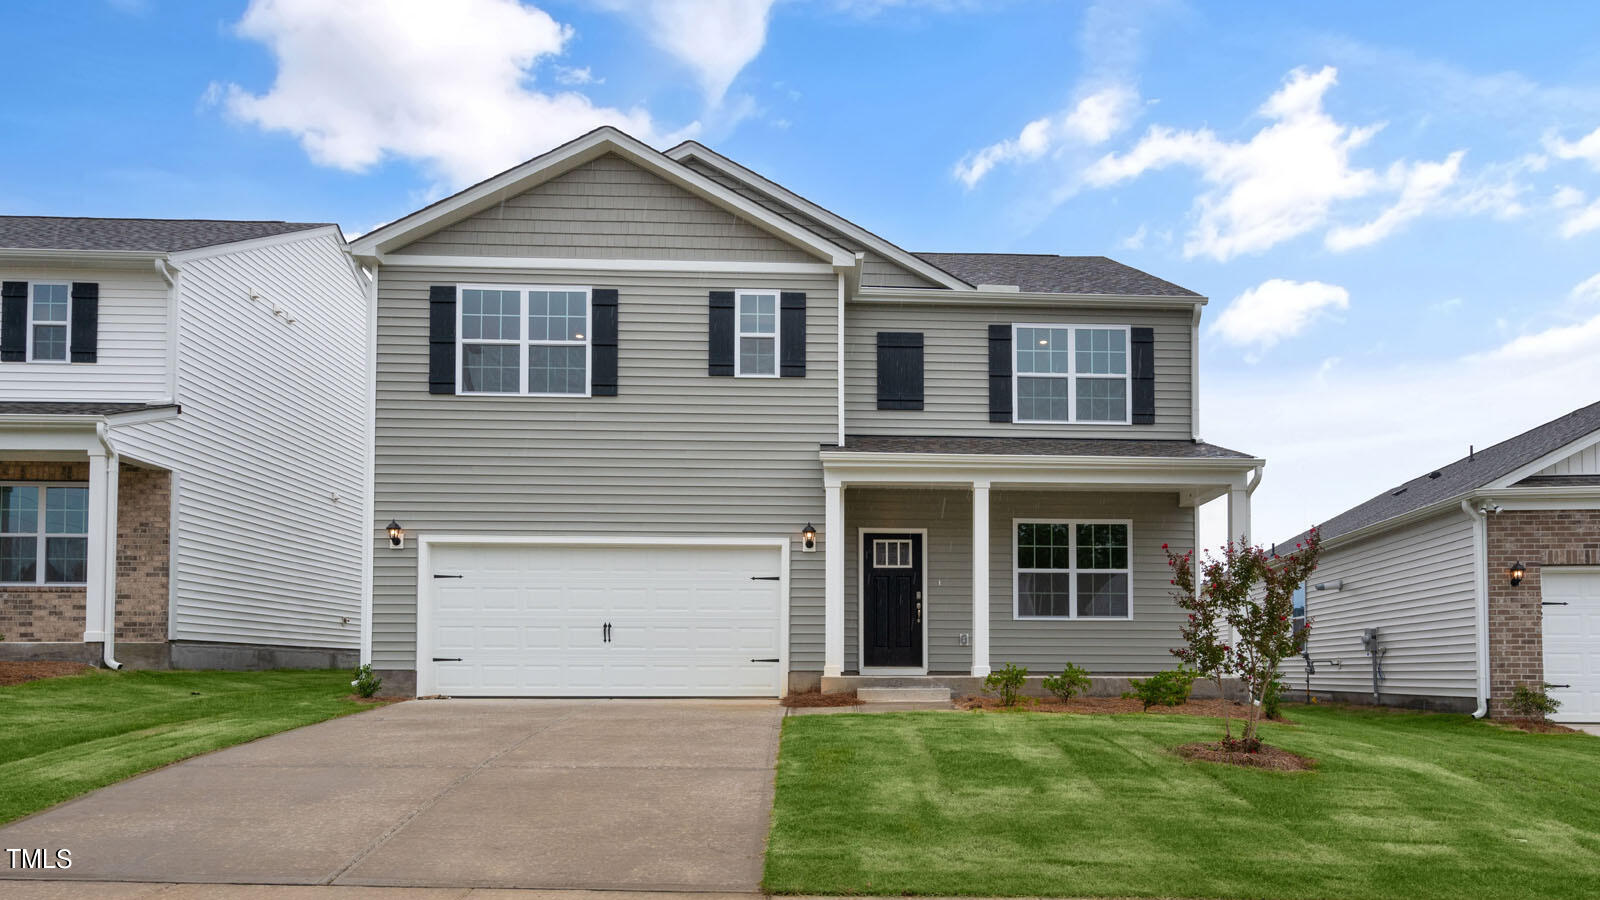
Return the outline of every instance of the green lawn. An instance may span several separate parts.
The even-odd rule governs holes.
[[[88,675],[48,679],[0,688],[0,822],[5,822],[134,775],[188,757],[370,707],[346,699],[351,692],[347,671],[209,672],[98,671]]]
[[[1320,760],[1315,773],[1276,773],[1179,760],[1169,748],[1219,735],[1221,721],[1181,716],[1071,716],[1034,713],[917,713],[802,716],[785,719],[764,885],[774,893],[1267,898],[1589,898],[1600,896],[1600,737],[1513,733],[1463,716],[1292,706],[1286,712],[1298,725],[1266,725],[1266,741]]]

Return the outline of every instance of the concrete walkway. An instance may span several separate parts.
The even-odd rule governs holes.
[[[456,700],[408,702],[285,733],[188,761],[109,787],[0,829],[0,846],[71,850],[70,870],[19,871],[0,853],[0,879],[56,880],[54,885],[0,883],[2,896],[148,896],[133,887],[92,886],[113,893],[72,893],[90,887],[60,881],[445,887],[459,890],[403,896],[461,896],[465,888],[734,892],[758,890],[770,811],[781,708],[771,701],[533,701]],[[209,889],[155,894],[164,897],[223,896]],[[282,896],[365,897],[361,892],[320,892]],[[267,892],[229,896],[281,896]]]

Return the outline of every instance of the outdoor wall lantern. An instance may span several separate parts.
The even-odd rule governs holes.
[[[1511,586],[1519,586],[1525,577],[1526,571],[1524,564],[1520,561],[1515,561],[1510,570],[1510,582]]]
[[[808,522],[804,527],[802,531],[802,548],[803,552],[814,552],[816,549],[817,532],[814,526]]]
[[[405,531],[403,527],[396,521],[392,519],[386,527],[386,530],[390,541],[391,547],[397,549],[403,547]]]

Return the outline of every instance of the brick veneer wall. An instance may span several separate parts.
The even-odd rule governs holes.
[[[1488,516],[1488,555],[1491,715],[1505,714],[1504,703],[1519,685],[1537,686],[1544,682],[1542,635],[1542,568],[1575,565],[1600,565],[1600,510],[1510,510]],[[1522,561],[1527,572],[1520,586],[1510,586],[1509,570],[1516,561]]]
[[[135,642],[166,641],[170,544],[170,473],[123,466],[119,470],[117,640]],[[0,587],[0,632],[8,642],[81,642],[85,628],[86,588],[53,586],[19,587]],[[88,481],[88,463],[84,462],[0,462],[0,481]]]

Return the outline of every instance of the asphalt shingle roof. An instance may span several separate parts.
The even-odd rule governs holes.
[[[1201,297],[1197,293],[1103,256],[1064,256],[1047,254],[987,253],[916,253],[918,257],[972,284],[1016,285],[1021,291],[1031,292],[1176,297]]]
[[[0,415],[52,415],[75,416],[109,416],[125,413],[178,407],[174,404],[114,403],[27,401],[23,402],[0,402]]]
[[[991,454],[1084,456],[1146,457],[1184,459],[1251,459],[1248,454],[1205,443],[1183,440],[992,437],[896,436],[847,435],[843,451],[869,453]],[[834,445],[823,445],[824,450],[838,450]]]
[[[1318,526],[1325,540],[1420,509],[1441,501],[1461,496],[1499,480],[1517,469],[1593,432],[1600,428],[1600,401],[1549,422],[1412,479],[1335,516]],[[1291,546],[1305,538],[1303,532],[1278,545]]]
[[[276,221],[191,220],[25,216],[0,216],[0,248],[27,249],[174,252],[324,227],[324,223],[297,223]]]

